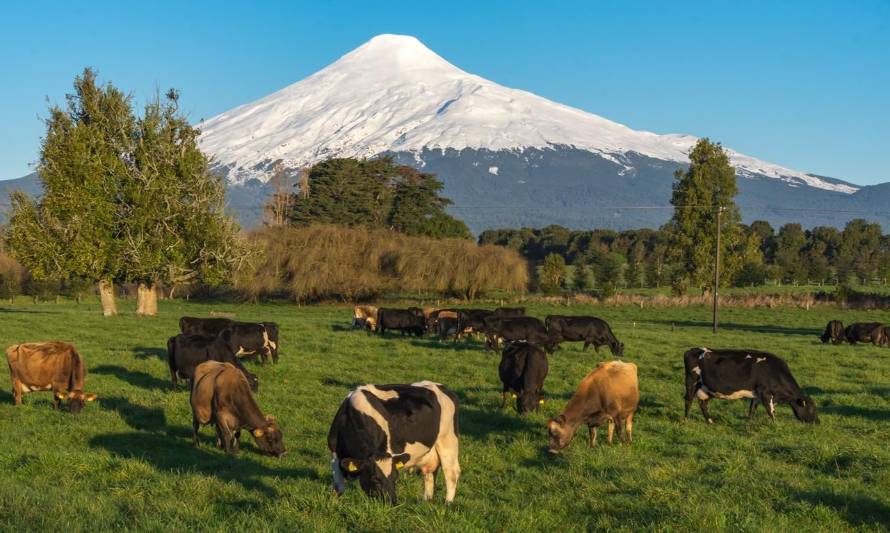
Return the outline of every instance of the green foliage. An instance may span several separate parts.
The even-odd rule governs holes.
[[[598,254],[594,260],[593,265],[597,287],[602,297],[608,297],[613,295],[617,290],[622,278],[622,273],[625,268],[625,258],[620,254],[613,252]]]
[[[721,284],[728,284],[741,266],[736,255],[730,252],[740,244],[741,232],[739,227],[740,215],[734,201],[737,190],[735,171],[730,164],[728,155],[719,143],[712,143],[706,137],[698,141],[689,154],[690,165],[687,171],[678,170],[675,175],[671,204],[675,206],[673,217],[667,225],[672,237],[670,256],[680,267],[675,276],[687,277],[685,285],[703,288],[713,283],[714,252],[716,248],[716,222],[718,209],[722,210],[721,221]]]
[[[132,109],[130,98],[110,84],[99,86],[94,72],[87,68],[74,82],[75,92],[67,97],[67,108],[51,107],[38,170],[45,194],[37,202],[20,193],[13,194],[9,229],[5,236],[14,256],[27,267],[35,279],[167,282],[198,281],[215,284],[226,280],[237,261],[247,255],[235,242],[237,227],[223,212],[224,186],[220,178],[209,173],[206,158],[197,147],[198,133],[178,111],[178,94],[171,90],[163,101],[159,98],[147,105],[141,118]]]
[[[572,286],[575,291],[580,292],[588,292],[592,287],[592,273],[589,267],[583,263],[579,263],[575,265],[572,275]]]
[[[389,156],[368,160],[346,159],[331,159],[314,165],[308,174],[308,191],[301,191],[293,196],[292,224],[303,226],[314,224],[333,224],[374,228],[390,228],[405,234],[438,238],[472,238],[466,224],[445,213],[445,208],[451,201],[439,195],[443,187],[434,174],[422,173],[411,167],[396,165]]]
[[[557,292],[561,289],[566,277],[566,265],[565,260],[562,255],[555,253],[550,253],[544,260],[539,273],[539,285],[542,291],[547,292]]]

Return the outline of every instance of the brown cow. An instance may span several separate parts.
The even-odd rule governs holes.
[[[377,306],[367,305],[354,306],[353,327],[355,329],[368,329],[372,331],[376,330],[377,314],[378,310]]]
[[[555,454],[568,445],[580,424],[588,424],[591,446],[596,445],[597,427],[604,422],[608,422],[608,443],[612,443],[615,426],[618,425],[619,437],[621,433],[621,420],[625,425],[625,441],[632,443],[632,421],[638,405],[639,399],[637,368],[636,364],[617,361],[600,362],[582,381],[560,416],[547,422],[550,441],[548,451]]]
[[[239,369],[230,363],[224,363],[216,361],[207,361],[197,366],[190,398],[193,414],[193,441],[196,446],[200,445],[199,438],[200,425],[215,424],[217,436],[217,446],[225,449],[226,453],[233,454],[239,450],[239,442],[242,427],[248,429],[254,438],[257,445],[263,452],[278,457],[285,453],[281,431],[273,417],[263,415],[259,407],[251,394],[247,379]]]
[[[46,342],[15,344],[7,348],[6,353],[10,370],[15,405],[21,405],[23,394],[36,391],[53,390],[53,408],[58,409],[61,400],[67,399],[69,412],[78,413],[83,407],[85,402],[95,401],[97,395],[83,392],[84,382],[87,372],[82,359],[71,343],[52,341]]]

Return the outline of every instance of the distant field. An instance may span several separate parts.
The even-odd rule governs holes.
[[[634,425],[634,445],[588,447],[583,429],[561,457],[546,454],[546,419],[559,413],[581,379],[608,351],[581,353],[579,344],[567,344],[552,357],[545,389],[549,397],[541,413],[521,418],[512,409],[499,411],[498,356],[486,353],[474,342],[454,345],[429,339],[371,336],[348,329],[351,310],[344,306],[245,305],[162,302],[160,318],[135,318],[132,301],[120,303],[125,315],[103,320],[94,304],[18,302],[0,307],[0,341],[5,346],[16,342],[54,339],[74,341],[89,366],[88,388],[100,397],[77,416],[51,410],[49,392],[26,395],[24,407],[13,408],[8,377],[0,377],[0,531],[95,531],[99,530],[322,531],[483,531],[668,530],[739,531],[888,530],[890,516],[890,349],[867,346],[823,346],[816,338],[829,318],[890,321],[890,314],[831,309],[723,309],[721,333],[711,335],[708,308],[532,307],[529,313],[541,317],[549,313],[595,314],[611,322],[617,336],[626,343],[626,359],[640,366],[641,406]],[[341,499],[331,495],[326,433],[339,402],[356,384],[410,382],[425,378],[446,384],[461,397],[461,477],[454,505],[445,509],[443,480],[439,475],[435,503],[423,502],[421,477],[404,474],[398,486],[400,504],[392,508],[367,499],[355,483]],[[170,392],[165,343],[182,315],[207,315],[211,310],[235,312],[239,319],[274,320],[281,324],[281,363],[274,367],[250,366],[260,376],[259,404],[281,422],[289,455],[279,459],[259,455],[249,436],[242,436],[242,453],[233,459],[210,446],[213,429],[203,429],[204,447],[192,447],[188,392]],[[707,427],[696,407],[692,420],[683,421],[682,352],[698,346],[764,348],[786,358],[797,380],[817,402],[821,426],[799,424],[786,406],[779,408],[777,423],[770,423],[763,409],[749,422],[744,402],[711,402],[717,424]]]

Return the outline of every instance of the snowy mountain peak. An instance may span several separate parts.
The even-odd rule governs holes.
[[[689,135],[662,135],[635,130],[593,114],[565,106],[524,91],[508,88],[458,69],[412,36],[384,34],[375,37],[315,74],[255,102],[241,106],[205,121],[202,125],[201,145],[237,184],[252,178],[267,181],[271,165],[279,161],[295,169],[331,157],[369,157],[384,152],[420,152],[424,149],[485,149],[494,151],[569,146],[596,154],[625,167],[628,152],[670,162],[686,162],[688,152],[697,139]],[[789,183],[848,193],[858,189],[759,160],[730,150],[731,159],[740,175],[759,175],[780,179]]]

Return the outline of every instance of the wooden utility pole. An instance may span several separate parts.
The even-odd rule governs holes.
[[[716,227],[716,244],[714,269],[713,296],[713,327],[712,332],[717,334],[718,326],[718,296],[719,278],[720,260],[721,238],[721,215],[724,208],[721,206],[717,206]]]

